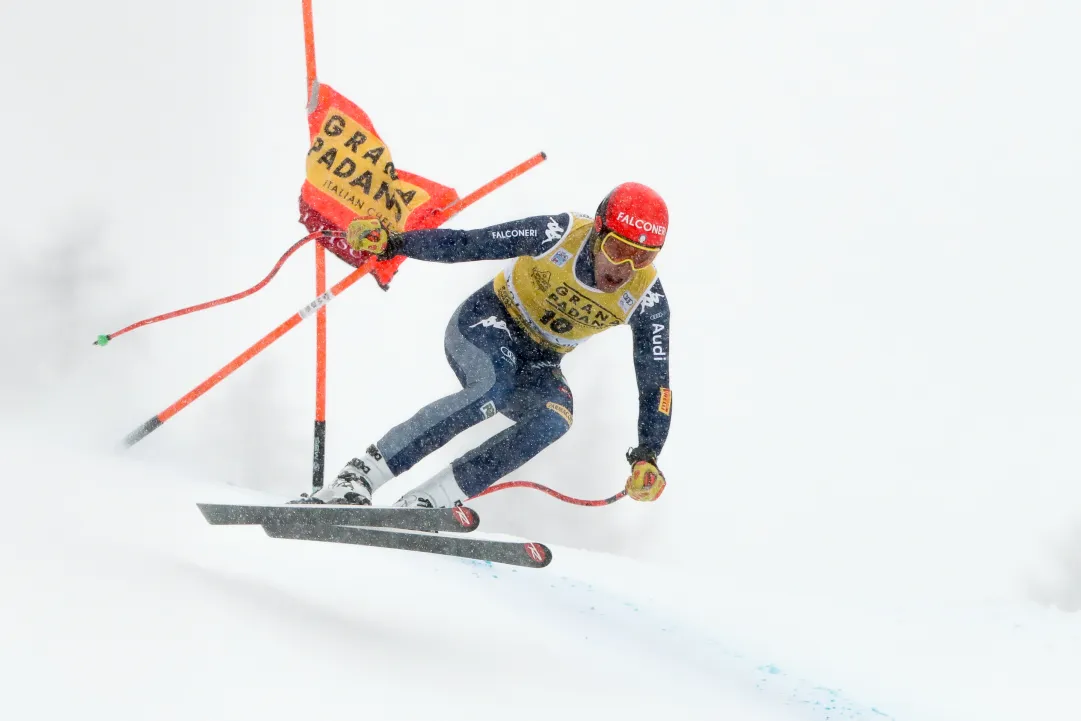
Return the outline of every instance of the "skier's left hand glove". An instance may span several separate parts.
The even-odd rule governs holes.
[[[373,217],[357,218],[349,224],[347,231],[347,242],[351,248],[359,252],[366,252],[375,255],[381,259],[385,259],[395,254],[399,233],[385,227],[378,218]]]
[[[656,465],[656,455],[651,451],[639,447],[628,452],[627,457],[632,466],[632,472],[627,480],[625,488],[628,496],[637,501],[649,502],[657,500],[667,485],[664,476]]]

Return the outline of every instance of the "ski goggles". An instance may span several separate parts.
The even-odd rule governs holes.
[[[602,229],[601,235],[600,248],[605,257],[613,264],[618,265],[625,263],[630,263],[634,269],[639,270],[644,269],[652,263],[660,249],[656,248],[649,248],[634,243],[610,230]]]

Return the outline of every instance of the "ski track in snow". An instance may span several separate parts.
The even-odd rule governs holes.
[[[650,602],[643,602],[634,597],[618,596],[590,582],[564,575],[537,578],[532,575],[487,562],[463,560],[478,581],[489,580],[500,583],[502,592],[524,607],[550,607],[552,603],[559,603],[569,622],[576,623],[586,640],[611,646],[627,646],[625,639],[632,636],[636,645],[649,648],[652,655],[706,682],[721,680],[727,684],[745,689],[752,688],[771,703],[776,703],[800,711],[800,717],[825,721],[895,718],[881,710],[847,697],[841,690],[829,688],[760,659],[752,658],[715,637],[711,631],[683,623],[672,615],[656,611]],[[553,549],[556,556],[574,552],[569,549]]]

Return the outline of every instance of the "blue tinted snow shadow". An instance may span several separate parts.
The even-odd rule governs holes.
[[[514,596],[514,604],[550,607],[558,603],[566,610],[569,618],[578,618],[594,637],[602,634],[606,643],[624,643],[633,638],[636,645],[647,645],[651,653],[665,658],[670,664],[682,666],[690,673],[723,679],[738,687],[754,689],[754,693],[769,698],[772,703],[797,710],[807,718],[817,721],[897,721],[889,713],[850,698],[841,689],[828,687],[762,659],[755,660],[715,638],[708,631],[684,625],[636,600],[618,597],[580,580],[544,572],[520,573],[516,570],[484,562],[462,560],[479,580],[499,583],[500,593]]]

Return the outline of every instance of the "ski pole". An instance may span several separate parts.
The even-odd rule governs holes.
[[[513,488],[527,488],[543,492],[564,502],[576,505],[594,507],[608,505],[613,503],[628,495],[625,489],[610,497],[598,500],[585,500],[568,496],[543,485],[526,481],[511,481],[495,484],[469,499],[472,500],[497,491]]]
[[[312,239],[320,235],[318,231],[299,240],[284,253],[267,276],[253,287],[241,292],[215,300],[173,311],[136,322],[112,333],[99,335],[93,344],[104,347],[108,342],[121,335],[146,325],[170,319],[232,302],[251,295],[265,287],[278,272],[285,262],[294,252]]]
[[[324,306],[370,271],[375,262],[373,257],[372,257],[325,293],[316,298],[187,394],[170,406],[147,421],[126,436],[124,440],[125,446],[130,447],[158,428],[184,408],[215,386],[225,378],[294,327]]]

